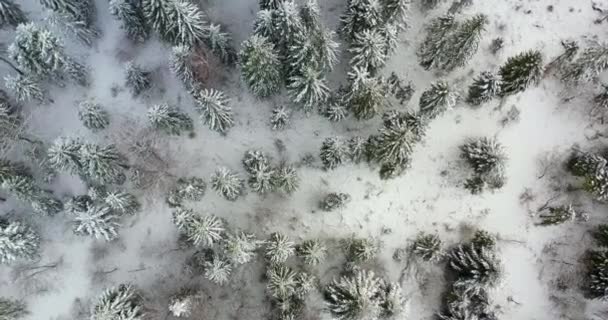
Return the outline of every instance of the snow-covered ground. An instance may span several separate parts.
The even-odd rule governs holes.
[[[565,192],[569,177],[561,168],[574,143],[584,148],[602,145],[605,127],[590,115],[590,100],[596,89],[590,85],[567,91],[560,82],[549,76],[538,87],[508,98],[499,109],[500,100],[473,109],[463,103],[431,123],[423,144],[415,152],[410,170],[399,178],[383,182],[367,164],[350,164],[328,172],[320,167],[300,167],[301,187],[292,197],[273,195],[262,197],[252,192],[232,203],[207,190],[203,201],[188,204],[193,209],[223,217],[233,226],[249,230],[261,237],[280,230],[295,239],[323,238],[330,239],[352,235],[375,237],[384,245],[378,262],[392,281],[400,279],[406,263],[392,260],[393,250],[407,246],[420,231],[436,233],[449,245],[463,240],[477,227],[499,234],[499,251],[504,264],[505,280],[492,294],[501,319],[587,319],[603,308],[601,303],[585,301],[580,293],[579,257],[591,242],[586,230],[604,220],[606,207],[589,201],[587,196]],[[144,207],[135,217],[124,219],[119,241],[107,243],[73,235],[66,217],[40,218],[10,200],[0,206],[3,213],[14,210],[38,229],[43,239],[41,259],[33,264],[0,267],[0,295],[25,299],[31,312],[27,319],[79,319],[86,316],[91,301],[107,286],[130,281],[143,290],[153,319],[165,319],[167,298],[181,286],[199,283],[206,296],[205,305],[193,319],[265,318],[269,307],[264,298],[261,263],[249,264],[237,270],[229,285],[221,287],[184,272],[184,262],[190,251],[179,250],[176,231],[164,197],[174,176],[200,176],[207,180],[218,166],[227,166],[245,175],[240,162],[245,151],[254,148],[270,152],[275,160],[300,161],[308,152],[317,156],[322,140],[330,136],[367,136],[380,126],[380,118],[361,122],[349,117],[336,125],[315,114],[308,116],[295,110],[288,130],[272,131],[267,123],[272,107],[290,102],[282,96],[262,101],[252,96],[241,82],[237,69],[218,70],[209,86],[224,90],[230,97],[237,124],[225,137],[196,122],[194,137],[168,137],[147,132],[145,112],[150,105],[162,102],[174,103],[194,116],[193,101],[168,69],[169,47],[153,39],[136,48],[126,38],[107,10],[107,0],[97,0],[98,24],[103,34],[92,49],[81,47],[71,38],[64,39],[70,52],[84,58],[93,71],[91,88],[52,88],[52,105],[26,105],[31,131],[48,142],[60,136],[83,136],[90,140],[116,143],[122,149],[136,139],[150,139],[164,162],[154,164],[164,172],[158,187],[137,194]],[[477,72],[496,69],[510,56],[528,49],[541,50],[547,63],[561,52],[560,39],[604,39],[607,26],[592,23],[600,14],[592,9],[591,0],[520,0],[488,1],[477,0],[461,14],[485,13],[491,22],[473,61],[446,78],[464,91]],[[507,184],[497,192],[472,195],[462,186],[468,172],[457,147],[470,137],[495,136],[507,150]],[[416,4],[412,9],[410,29],[401,35],[401,44],[383,72],[394,72],[411,81],[418,90],[407,108],[417,108],[418,95],[439,76],[420,68],[414,52],[424,37],[423,24],[448,9],[448,1],[439,8],[423,15]],[[431,319],[440,308],[445,285],[442,268],[419,265],[415,271],[406,270],[402,285],[409,299],[409,308],[401,319]],[[223,24],[232,34],[237,45],[251,33],[257,0],[205,0],[200,3],[212,21]],[[556,204],[577,200],[590,215],[589,222],[547,227],[534,226],[533,213],[554,195]],[[124,87],[123,63],[130,58],[154,72],[154,90],[135,100],[126,89],[113,96],[113,87]],[[111,129],[92,135],[77,119],[76,104],[84,98],[94,98],[111,112]],[[331,191],[348,192],[353,198],[346,208],[330,213],[316,209],[321,198]],[[53,189],[68,196],[85,192],[84,187],[76,178],[61,174]],[[335,28],[345,0],[319,1],[327,25]],[[37,0],[22,0],[22,6],[34,22],[43,16]],[[505,48],[497,57],[489,53],[490,41],[499,36],[505,39]],[[513,105],[521,111],[520,120],[503,125],[501,121]],[[342,80],[348,63],[342,62],[330,79]],[[530,202],[520,200],[527,188],[534,197]],[[57,264],[55,268],[24,270],[30,267]],[[322,270],[321,279],[331,278],[336,272]],[[9,43],[13,31],[2,31],[2,38]],[[284,152],[276,147],[278,140],[286,146]],[[575,96],[566,103],[562,98]]]

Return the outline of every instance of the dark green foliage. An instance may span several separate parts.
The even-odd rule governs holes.
[[[128,38],[137,43],[141,43],[148,39],[150,31],[148,26],[145,20],[144,13],[140,5],[138,0],[110,0],[110,13],[122,22],[122,28],[126,33]]]
[[[434,19],[426,29],[427,35],[417,53],[420,65],[427,70],[439,67],[444,63],[445,57],[451,49],[449,45],[452,40],[452,33],[460,26],[453,15],[448,14]]]
[[[378,1],[370,0],[349,0],[347,4],[347,8],[344,14],[340,18],[341,25],[340,32],[350,43],[355,37],[355,35],[365,30],[372,30],[379,26],[383,20],[381,8],[378,4]]]
[[[466,181],[465,187],[475,194],[481,192],[486,186],[492,189],[496,189],[500,188],[504,185],[506,178],[504,173],[505,169],[506,155],[501,144],[494,139],[484,137],[470,140],[465,144],[460,147],[461,151],[461,157],[467,161],[474,171],[474,176]]]
[[[455,91],[447,82],[441,80],[431,83],[430,88],[423,92],[419,100],[420,112],[421,115],[429,119],[433,119],[437,117],[455,106],[458,96],[458,95]]]
[[[320,151],[320,157],[322,162],[325,169],[329,170],[334,169],[341,165],[348,160],[349,156],[349,152],[348,147],[344,140],[338,137],[331,137],[325,139],[322,144]]]
[[[585,261],[586,265],[586,270],[587,280],[584,287],[586,292],[590,298],[594,298],[603,299],[608,298],[608,251],[590,250],[587,254]]]
[[[442,243],[438,236],[433,234],[423,234],[418,235],[416,239],[412,245],[412,252],[421,259],[425,261],[435,262],[442,258]]]
[[[575,210],[571,203],[570,205],[566,205],[555,207],[548,207],[546,212],[540,214],[539,217],[540,220],[539,225],[555,225],[564,223],[569,221],[573,221],[579,214]]]
[[[351,238],[343,239],[340,243],[346,257],[347,261],[358,263],[369,261],[375,258],[380,248],[372,239],[366,238],[357,238],[353,237]]]
[[[281,68],[278,55],[273,45],[266,37],[254,35],[243,43],[239,56],[242,74],[243,79],[254,94],[261,97],[265,97],[278,92],[282,81],[281,72]]]
[[[351,200],[351,195],[344,193],[330,193],[320,202],[320,208],[325,211],[331,211],[342,208]]]
[[[541,52],[532,50],[524,52],[509,58],[505,64],[500,68],[499,73],[502,81],[501,86],[501,96],[506,96],[516,94],[524,91],[530,86],[537,86],[542,78],[544,69],[543,60]]]
[[[482,14],[478,14],[462,23],[455,31],[450,40],[447,44],[448,48],[445,52],[446,54],[443,59],[442,69],[449,72],[459,67],[463,67],[473,56],[477,52],[482,33],[485,31],[485,28],[488,23],[488,17]]]
[[[500,94],[501,80],[494,74],[490,72],[485,71],[475,78],[473,84],[469,87],[467,99],[467,102],[474,106],[478,106],[484,103],[489,101]]]
[[[151,88],[152,84],[151,79],[151,73],[143,70],[140,66],[132,62],[128,62],[125,67],[126,73],[126,85],[131,91],[134,96],[138,96],[143,92]]]
[[[439,320],[466,320],[471,319],[496,320],[498,319],[491,307],[489,300],[488,291],[484,289],[474,290],[470,290],[466,286],[458,285],[452,285],[450,292],[446,295],[446,309],[444,313],[438,314]]]
[[[479,247],[473,244],[461,244],[450,252],[448,256],[448,265],[455,273],[458,278],[456,285],[466,285],[473,289],[480,288],[486,288],[494,286],[498,282],[501,275],[501,269],[500,262],[494,253],[493,248],[485,247]]]

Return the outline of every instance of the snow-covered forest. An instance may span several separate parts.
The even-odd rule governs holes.
[[[0,320],[142,320],[147,319],[398,320],[608,319],[608,125],[605,120],[608,113],[608,0],[0,0]]]

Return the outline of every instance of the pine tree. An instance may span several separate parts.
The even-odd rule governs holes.
[[[536,86],[542,78],[544,68],[542,54],[538,51],[528,51],[509,58],[507,61],[500,69],[499,74],[502,80],[501,87],[501,95],[504,96],[512,95],[524,91],[530,86]]]
[[[578,42],[569,40],[562,40],[560,44],[561,44],[564,50],[561,54],[551,61],[545,68],[545,73],[555,70],[558,75],[562,74],[567,68],[571,66],[573,61],[576,57],[578,53],[580,48]]]
[[[250,172],[248,182],[250,188],[254,191],[260,194],[264,194],[274,190],[273,178],[275,177],[275,173],[274,168],[267,164],[261,164],[257,166]]]
[[[381,295],[380,299],[381,301],[380,308],[381,306],[381,312],[380,316],[383,318],[391,318],[395,317],[401,313],[405,308],[404,307],[406,301],[403,296],[401,287],[398,283],[394,282],[390,282],[383,281],[381,288]]]
[[[320,157],[324,167],[327,170],[335,169],[336,168],[348,160],[348,148],[342,138],[336,137],[331,137],[325,139],[322,144],[320,151]]]
[[[105,204],[110,207],[113,211],[122,214],[134,215],[140,208],[140,204],[137,199],[133,194],[127,192],[121,191],[113,191],[107,193],[104,200]]]
[[[78,195],[80,196],[75,196],[70,199],[66,202],[65,209],[66,212],[73,215],[76,215],[80,213],[85,212],[94,205],[94,200],[90,196],[86,195]]]
[[[326,84],[326,80],[321,72],[311,67],[306,67],[299,73],[289,78],[289,82],[288,89],[292,99],[296,103],[301,104],[306,112],[313,111],[314,107],[325,102],[329,95],[329,89]]]
[[[152,85],[150,72],[144,71],[140,66],[136,64],[132,61],[128,61],[125,66],[126,80],[126,85],[131,91],[134,96],[138,96],[143,92],[151,88]]]
[[[360,136],[354,136],[349,139],[348,144],[350,157],[352,162],[357,163],[362,161],[366,155],[367,145],[367,140]]]
[[[493,287],[499,281],[501,274],[501,269],[500,262],[496,256],[492,248],[482,247],[477,247],[474,245],[467,244],[460,245],[452,250],[448,256],[448,265],[456,274],[458,278],[455,284],[459,285],[468,286],[474,290],[481,288]]]
[[[229,260],[236,264],[244,264],[253,260],[256,255],[256,251],[261,241],[256,240],[254,235],[240,231],[241,232],[229,233],[223,242],[223,249],[226,256]]]
[[[462,154],[460,156],[468,162],[477,174],[486,174],[504,166],[507,157],[506,156],[503,146],[495,139],[483,137],[481,138],[469,140],[466,144],[460,147]]]
[[[86,22],[78,20],[74,20],[69,14],[61,11],[49,11],[46,20],[50,26],[52,26],[61,34],[70,34],[75,37],[84,44],[91,47],[95,39],[99,38],[100,34],[99,30],[96,29],[95,26]]]
[[[401,29],[406,29],[408,25],[408,18],[411,4],[411,0],[383,0],[382,2],[384,21],[395,24]]]
[[[9,222],[9,221],[2,219],[0,222],[0,264],[6,264],[11,263],[19,259],[31,259],[35,257],[39,251],[40,239],[37,233],[28,226],[20,222],[16,221]]]
[[[330,193],[324,197],[320,204],[320,208],[325,211],[335,211],[333,210],[344,208],[349,201],[350,203],[351,197],[349,194],[343,193]]]
[[[575,61],[563,68],[561,75],[562,80],[570,84],[575,84],[582,81],[589,82],[595,80],[599,75],[599,74],[608,69],[608,43],[599,43],[597,42],[592,44],[589,48],[585,49]]]
[[[28,315],[29,313],[24,302],[20,300],[11,300],[4,298],[0,297],[0,320],[16,320],[21,319]]]
[[[486,247],[492,249],[496,247],[496,244],[497,238],[495,235],[488,232],[484,230],[477,230],[474,234],[472,239],[471,240],[471,244],[477,247]]]
[[[164,103],[163,104],[155,105],[149,108],[147,114],[149,120],[153,127],[166,133],[172,135],[179,135],[184,131],[193,131],[193,122],[189,115],[183,112],[176,107],[170,106]]]
[[[212,245],[220,241],[225,230],[223,222],[214,215],[210,215],[202,217],[194,213],[194,210],[179,208],[173,212],[173,220],[179,231],[180,230],[193,245],[207,247]]]
[[[114,145],[101,146],[94,144],[88,143],[83,145],[78,151],[79,161],[82,165],[82,174],[90,180],[103,184],[119,183],[125,179],[124,170],[127,166],[124,162],[123,155],[119,154]]]
[[[501,85],[501,80],[494,74],[487,71],[483,71],[479,76],[475,78],[473,84],[469,87],[467,99],[466,98],[467,102],[474,106],[478,106],[493,99],[495,97],[500,95]]]
[[[183,45],[178,45],[173,47],[170,57],[170,67],[172,71],[182,82],[188,89],[195,89],[197,86],[195,72],[193,68],[191,63],[192,57],[192,50],[190,47]]]
[[[226,98],[223,92],[213,89],[204,89],[194,93],[195,103],[196,101],[195,109],[199,112],[201,120],[208,125],[210,129],[221,133],[224,133],[234,125],[233,113],[232,108],[227,105],[230,100]]]
[[[197,5],[186,0],[172,0],[167,2],[169,9],[169,18],[171,21],[168,28],[163,32],[159,31],[167,41],[177,45],[185,45],[193,47],[204,41],[206,30],[206,22],[204,19],[204,15],[200,10]]]
[[[272,43],[266,38],[262,36],[253,35],[242,44],[242,48],[239,54],[242,76],[244,81],[254,94],[261,97],[266,97],[278,92],[281,84],[281,67],[279,58]]]
[[[286,0],[259,0],[260,11],[261,10],[274,10],[278,9],[281,3],[285,1]]]
[[[596,108],[601,109],[608,109],[608,86],[603,84],[602,85],[602,91],[593,98],[593,104],[594,102]]]
[[[572,204],[565,205],[556,207],[548,207],[547,212],[539,214],[540,222],[537,224],[545,226],[561,224],[569,221],[573,221],[581,215],[574,208]]]
[[[381,164],[395,166],[391,169],[399,171],[408,166],[411,160],[410,158],[415,144],[419,138],[414,131],[404,124],[399,123],[399,124],[382,128],[378,136],[375,137],[373,144],[370,145],[370,157]]]
[[[394,23],[388,23],[379,29],[379,35],[383,38],[384,42],[384,54],[387,59],[390,55],[394,54],[397,48],[399,39],[399,30],[398,26]]]
[[[386,103],[387,88],[381,78],[371,77],[366,70],[355,67],[348,75],[351,82],[351,86],[347,101],[355,116],[359,120],[368,120],[372,118],[382,110]]]
[[[82,122],[85,127],[93,131],[103,130],[109,126],[109,115],[107,111],[99,104],[87,100],[80,103],[78,113],[79,118]]]
[[[168,29],[175,28],[175,22],[172,16],[172,9],[171,5],[174,0],[141,0],[141,7],[147,24],[151,27],[162,36],[166,33]]]
[[[79,173],[82,169],[83,164],[82,164],[79,153],[83,143],[76,139],[61,137],[59,137],[48,150],[48,159],[51,166],[55,169],[61,171],[66,171],[70,173]]]
[[[81,235],[87,235],[92,236],[97,239],[103,238],[107,241],[111,241],[118,238],[118,232],[117,230],[120,226],[117,215],[107,206],[93,206],[85,212],[80,212],[75,216],[73,221],[74,225],[74,233]]]
[[[256,17],[254,24],[253,31],[254,35],[265,38],[269,41],[274,40],[274,25],[273,27],[274,21],[274,10],[263,9],[257,12]]]
[[[597,227],[593,232],[592,234],[599,246],[604,247],[608,247],[608,225],[606,224],[601,224],[597,226]]]
[[[26,23],[27,20],[25,15],[18,4],[15,3],[11,0],[0,0],[0,28],[5,28],[3,27],[10,26],[15,27],[22,23]]]
[[[284,106],[279,106],[275,108],[272,111],[270,119],[270,123],[272,128],[272,130],[281,130],[285,129],[288,125],[290,121],[290,114],[286,107]]]
[[[349,50],[353,56],[350,62],[352,66],[375,73],[379,69],[384,66],[387,58],[387,51],[385,39],[379,31],[375,30],[364,30],[361,32],[355,34],[351,48]]]
[[[418,235],[416,239],[412,245],[412,252],[424,261],[435,262],[439,261],[442,257],[442,242],[437,235],[431,234],[423,234]]]
[[[218,285],[223,285],[227,283],[230,277],[232,271],[232,267],[231,262],[218,254],[214,254],[211,260],[204,263],[205,269],[204,274],[205,278]]]
[[[294,243],[286,236],[280,233],[276,232],[270,235],[270,239],[266,241],[265,256],[271,264],[280,264],[286,262],[289,257],[295,253]]]
[[[580,177],[591,176],[596,174],[596,172],[604,170],[608,164],[608,160],[602,156],[598,154],[593,153],[575,152],[571,157],[568,162],[567,166],[569,171],[574,175]]]
[[[380,298],[381,294],[380,290],[382,282],[375,275],[372,271],[361,270],[352,276],[348,277],[343,277],[339,280],[335,280],[325,288],[324,297],[328,308],[333,318],[338,320],[377,319],[381,312],[381,302]]]
[[[286,299],[290,297],[295,294],[297,283],[296,279],[297,273],[290,268],[284,265],[280,264],[271,266],[267,272],[268,283],[267,288],[272,298],[281,300]]]
[[[420,98],[419,104],[420,108],[420,113],[424,116],[430,119],[433,119],[455,106],[458,95],[448,83],[442,80],[431,83],[430,88],[423,92]]]
[[[143,300],[138,291],[131,284],[122,284],[105,290],[93,307],[91,316],[91,320],[105,320],[110,319],[123,320],[143,320],[145,316],[143,309]]]
[[[273,27],[272,32],[273,36],[272,39],[276,46],[276,49],[279,53],[279,55],[284,61],[289,59],[289,48],[294,45],[297,38],[306,34],[305,27],[299,13],[298,7],[293,0],[287,0],[280,3],[278,8],[273,13]]]
[[[211,23],[206,29],[205,41],[207,45],[215,55],[219,57],[221,61],[227,64],[231,64],[235,62],[236,58],[236,53],[234,48],[231,44],[232,40],[229,34],[221,31],[220,25]]]
[[[12,92],[16,100],[20,102],[28,102],[33,100],[39,103],[44,103],[47,99],[47,93],[40,87],[39,83],[35,81],[30,77],[20,75],[18,76],[12,76],[8,75],[4,78],[5,80],[5,87]]]
[[[274,169],[274,173],[272,177],[272,185],[275,190],[280,190],[284,193],[289,195],[295,192],[299,188],[300,182],[300,178],[295,167],[285,163],[281,163],[278,167]]]
[[[459,22],[455,19],[453,15],[447,14],[434,19],[426,29],[427,33],[427,36],[422,43],[417,53],[420,65],[427,70],[440,67],[444,62],[446,57],[452,49],[450,45],[454,31],[459,28]]]
[[[446,44],[449,48],[445,51],[446,55],[441,68],[449,72],[459,67],[463,67],[473,56],[477,52],[482,33],[485,31],[485,28],[488,23],[488,17],[482,14],[478,14],[459,25],[452,36],[450,36],[451,40]]]
[[[176,185],[170,192],[167,201],[170,205],[175,206],[179,206],[183,200],[192,201],[200,201],[203,197],[205,193],[206,189],[206,184],[203,179],[196,177],[191,177],[187,178],[178,178]]]
[[[139,1],[131,0],[110,0],[109,5],[110,13],[122,22],[121,28],[126,32],[128,38],[137,43],[144,43],[149,37],[149,29],[144,16],[142,9],[139,4]]]
[[[2,181],[1,187],[8,192],[13,195],[18,199],[25,202],[33,201],[41,192],[39,188],[35,185],[34,181],[30,176],[20,175],[13,175],[7,178]]]
[[[321,240],[315,239],[307,240],[296,247],[296,252],[297,256],[301,258],[303,262],[309,265],[314,266],[318,265],[325,260],[327,253],[327,247],[323,244]]]
[[[340,29],[340,33],[350,42],[354,40],[356,34],[365,30],[372,30],[381,25],[383,18],[382,6],[379,0],[349,0],[347,3],[347,8],[343,15],[340,18],[341,25]]]
[[[478,290],[471,290],[467,286],[457,285],[452,285],[451,288],[446,297],[446,312],[438,315],[439,320],[454,320],[471,318],[478,319],[498,319],[489,300],[488,291],[479,287]]]
[[[211,178],[211,186],[218,194],[222,196],[226,199],[230,201],[234,201],[243,194],[244,190],[244,182],[239,175],[235,173],[224,167],[220,167],[222,168],[217,169]]]
[[[47,191],[42,191],[32,199],[30,203],[34,212],[35,213],[50,216],[52,216],[62,211],[63,209],[63,203]]]
[[[92,22],[94,14],[94,10],[95,6],[90,0],[40,0],[41,4],[46,8],[66,16],[69,20],[74,21],[78,21],[83,22],[86,26],[90,26]]]
[[[378,246],[373,240],[366,238],[353,238],[342,239],[340,243],[346,257],[347,261],[357,263],[369,261],[375,258],[379,250]]]
[[[595,250],[587,252],[586,262],[586,269],[587,280],[584,285],[588,295],[592,298],[606,299],[608,296],[608,252],[604,250]]]
[[[246,151],[242,161],[244,168],[247,173],[252,174],[264,167],[270,166],[270,161],[268,155],[259,150],[250,150]]]
[[[169,302],[169,306],[168,308],[171,314],[176,317],[188,317],[191,315],[194,304],[197,298],[197,294],[194,290],[188,289],[181,289],[178,293],[171,297]]]
[[[346,91],[342,86],[337,91],[330,94],[324,107],[321,111],[322,115],[328,119],[333,122],[338,122],[344,119],[348,116],[347,102]]]

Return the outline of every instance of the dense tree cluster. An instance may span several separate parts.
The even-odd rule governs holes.
[[[505,164],[507,157],[503,147],[496,139],[483,137],[476,139],[471,139],[466,143],[460,147],[461,151],[461,156],[473,169],[474,175],[465,182],[465,187],[473,193],[478,193],[486,188],[493,189],[499,189],[506,183],[505,170]]]

